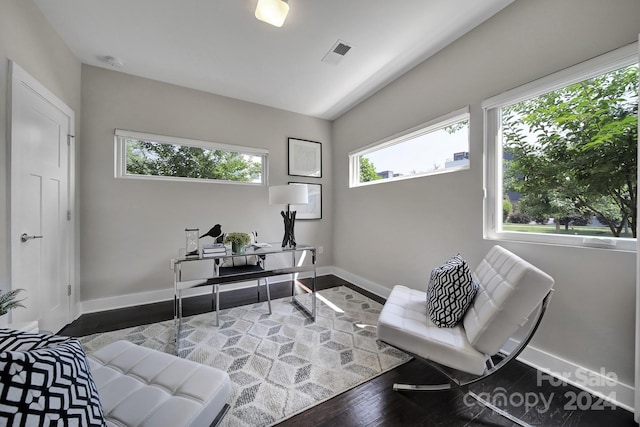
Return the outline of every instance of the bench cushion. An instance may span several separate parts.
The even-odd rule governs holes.
[[[228,374],[224,371],[125,341],[118,341],[108,345],[88,356],[89,363],[98,391],[108,426],[118,426],[129,425],[154,427],[167,426],[209,426],[226,404],[231,392],[231,386]]]
[[[469,342],[461,324],[451,328],[441,328],[435,325],[429,318],[425,301],[427,293],[396,284],[379,315],[377,332],[380,340],[419,356],[475,375],[481,375],[485,369],[486,356],[474,348]]]

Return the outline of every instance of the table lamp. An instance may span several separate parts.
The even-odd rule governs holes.
[[[294,230],[296,211],[290,211],[290,204],[308,204],[308,189],[306,184],[294,184],[292,185],[282,185],[269,187],[269,204],[286,204],[287,208],[286,213],[281,210],[281,214],[284,219],[284,235],[282,243],[282,247],[295,247],[296,245]]]

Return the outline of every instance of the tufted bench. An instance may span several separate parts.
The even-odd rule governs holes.
[[[172,355],[133,344],[127,341],[117,341],[100,349],[87,357],[94,381],[97,387],[106,421],[108,426],[172,427],[185,426],[210,426],[216,417],[220,420],[227,408],[227,401],[231,392],[230,378],[226,372]]]

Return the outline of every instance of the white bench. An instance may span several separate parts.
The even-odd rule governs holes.
[[[220,420],[228,408],[227,404],[231,391],[231,384],[228,374],[224,371],[125,341],[116,341],[87,356],[94,381],[97,387],[106,421],[108,426],[146,426],[150,427],[209,426]]]

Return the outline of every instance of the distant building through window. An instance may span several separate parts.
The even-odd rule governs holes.
[[[469,114],[468,107],[446,115],[370,145],[349,154],[350,180],[350,187],[387,182],[461,170],[469,168]]]

